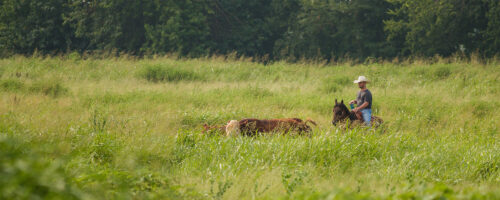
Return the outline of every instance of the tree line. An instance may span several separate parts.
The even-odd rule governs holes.
[[[414,56],[429,57],[437,55],[445,57],[455,54],[468,55],[474,53],[489,58],[500,52],[500,1],[496,0],[254,0],[250,1],[244,0],[0,0],[0,54],[4,56],[14,54],[31,54],[35,51],[48,54],[69,52],[118,51],[136,55],[174,53],[188,57],[235,53],[242,56],[295,60],[305,58],[318,58],[332,60],[349,57],[362,59],[369,58],[389,58]]]

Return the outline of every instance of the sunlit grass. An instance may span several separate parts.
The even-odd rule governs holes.
[[[5,165],[0,168],[0,175],[11,177],[0,183],[0,197],[15,198],[17,193],[50,198],[173,198],[204,199],[301,198],[322,199],[331,196],[338,198],[425,198],[429,197],[468,198],[498,198],[500,181],[500,148],[499,141],[500,115],[497,111],[500,104],[500,69],[497,64],[457,63],[438,62],[434,64],[419,62],[405,64],[335,65],[278,62],[266,65],[251,62],[247,60],[227,60],[219,57],[184,60],[161,57],[150,59],[119,58],[98,60],[94,59],[38,58],[13,57],[0,60],[0,144],[5,146],[3,153],[22,156],[9,157],[4,163],[35,163],[24,167],[20,165],[15,168],[35,173],[55,172],[52,176],[38,177],[28,174],[26,178]],[[277,118],[288,117],[311,118],[319,123],[311,137],[285,136],[264,136],[253,138],[228,138],[201,135],[202,123],[223,124],[230,119],[250,118]],[[383,128],[376,130],[356,129],[348,132],[331,126],[333,99],[352,100],[358,90],[352,82],[359,75],[364,75],[373,80],[369,87],[374,96],[374,113],[385,120]],[[57,181],[59,186],[45,186],[48,181]],[[17,185],[14,190],[5,185]]]

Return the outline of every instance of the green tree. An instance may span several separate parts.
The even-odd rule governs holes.
[[[485,56],[492,56],[500,52],[500,3],[496,0],[270,0],[257,0],[253,1],[237,0],[94,0],[0,0],[0,53],[30,54],[37,50],[42,53],[76,51],[115,50],[134,54],[155,53],[178,53],[182,56],[194,57],[212,54],[227,54],[235,52],[239,55],[293,60],[301,58],[314,58],[335,59],[346,57],[362,59],[373,57],[391,58],[397,56],[432,56],[436,55],[449,56],[456,52],[462,52],[466,54],[477,52]]]
[[[467,54],[478,51],[481,52],[484,50],[485,30],[488,25],[488,19],[485,14],[488,9],[488,4],[483,0],[442,0],[438,1],[432,0],[387,0],[397,7],[389,11],[393,18],[385,21],[385,30],[389,33],[388,38],[389,42],[400,43],[405,43],[401,49],[403,55],[433,56],[437,54],[443,56],[448,56],[456,52],[462,51]]]
[[[301,3],[301,10],[292,24],[284,35],[283,39],[278,41],[276,51],[283,57],[293,57],[297,58],[302,57],[310,58],[319,57],[327,59],[347,56],[361,58],[370,56],[377,57],[389,56],[393,51],[385,42],[385,35],[382,21],[388,17],[386,12],[390,5],[386,2],[381,0],[374,1],[370,0],[360,0],[346,1],[342,0],[332,1],[321,0],[317,1],[302,0]]]
[[[142,46],[146,39],[144,26],[147,22],[143,14],[145,10],[151,9],[151,1],[141,0],[74,0],[71,4],[71,12],[65,17],[65,24],[71,25],[75,31],[75,35],[78,40],[78,48],[82,50],[93,50],[97,49],[110,50],[115,49],[120,51],[137,52]]]
[[[452,4],[447,1],[421,0],[417,1],[413,0],[390,0],[390,2],[401,5],[390,14],[407,15],[396,20],[390,20],[386,21],[386,29],[390,34],[389,38],[395,38],[396,35],[404,34],[406,48],[413,54],[428,56],[432,56],[435,54],[446,56],[458,50],[459,46],[457,35],[459,28],[458,24],[454,22],[457,17],[457,13],[454,9]],[[402,31],[407,31],[402,33]]]
[[[490,56],[497,55],[500,53],[500,1],[494,0],[487,0],[489,9],[487,13],[486,14],[488,20],[485,35],[485,49],[486,55]]]
[[[66,51],[69,47],[72,31],[66,26],[62,24],[64,12],[67,12],[67,4],[65,0],[48,0],[44,1],[32,0],[2,0],[0,3],[0,50],[23,54],[32,54],[36,49],[44,53],[59,52]]]
[[[298,0],[274,0],[270,1],[266,0],[249,1],[241,0],[215,0],[210,5],[213,11],[209,16],[211,39],[215,44],[213,52],[221,54],[236,52],[241,55],[252,56],[263,56],[267,55],[273,58],[273,51],[276,40],[282,37],[292,19],[300,8]]]
[[[211,11],[208,4],[204,1],[196,0],[179,1],[173,0],[165,1],[154,1],[151,6],[153,9],[149,11],[149,16],[154,19],[145,25],[146,37],[146,41],[143,47],[143,51],[150,51],[154,53],[165,52],[177,52],[182,55],[197,56],[208,54],[213,43],[210,40],[210,28],[207,22],[207,16]]]

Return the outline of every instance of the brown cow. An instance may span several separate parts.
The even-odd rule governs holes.
[[[308,118],[305,122],[303,120],[296,118],[269,119],[269,120],[265,119],[263,120],[253,118],[243,119],[239,121],[239,126],[240,130],[243,135],[252,136],[258,133],[279,132],[285,133],[292,132],[297,132],[300,134],[309,132],[313,129],[307,124],[309,122],[316,126],[316,123]]]

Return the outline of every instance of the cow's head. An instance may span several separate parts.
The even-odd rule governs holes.
[[[240,125],[238,121],[236,120],[230,120],[228,124],[227,124],[225,129],[226,133],[226,136],[239,136],[240,134]]]

